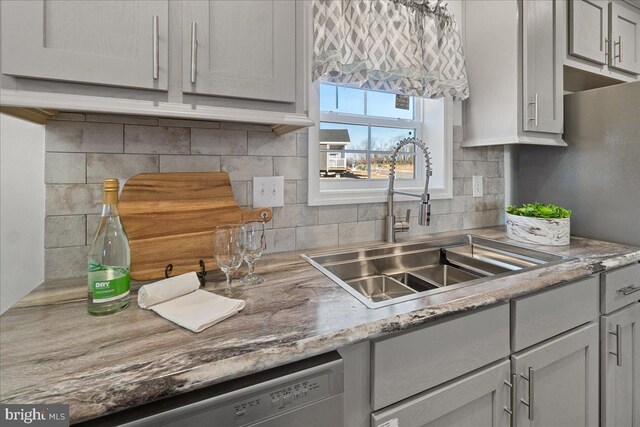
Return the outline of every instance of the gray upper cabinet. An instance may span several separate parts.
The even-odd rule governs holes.
[[[249,1],[210,0],[206,1],[184,1],[183,6],[183,90],[187,93],[236,97],[286,102],[295,102],[296,55],[295,50],[296,23],[295,18],[296,1],[263,0]]]
[[[640,74],[640,13],[635,12],[616,3],[610,3],[609,8],[609,25],[611,50],[610,67],[634,74]]]
[[[15,76],[137,88],[167,90],[167,73],[168,1],[84,1],[36,0],[17,2],[2,2],[2,73]]]
[[[640,304],[635,303],[608,316],[603,316],[601,320],[601,357],[602,361],[601,368],[601,426],[640,426]]]
[[[569,54],[585,59],[598,64],[607,64],[606,54],[608,31],[608,9],[606,0],[570,0],[569,5]]]
[[[463,102],[465,131],[462,147],[472,147],[505,144],[529,144],[555,146],[567,146],[562,139],[563,123],[563,107],[562,98],[564,81],[562,70],[562,58],[565,54],[566,23],[555,15],[558,8],[564,7],[564,0],[510,0],[506,1],[474,0],[462,2],[464,12],[465,60],[472,96]]]
[[[597,324],[592,323],[571,331],[512,356],[512,371],[517,375],[515,401],[517,406],[514,426],[598,426],[598,411],[599,333]]]
[[[556,10],[557,0],[550,1],[523,1],[523,10],[523,127],[525,131],[556,133],[563,133],[563,77],[561,44],[557,42],[563,27],[558,22]]]

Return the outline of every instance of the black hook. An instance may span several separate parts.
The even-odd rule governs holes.
[[[205,262],[201,259],[199,262],[200,268],[201,266],[201,271],[197,273],[198,278],[202,287],[204,287],[206,282],[206,274],[207,274]]]
[[[173,265],[172,264],[168,264],[165,269],[165,278],[169,278],[171,273],[173,269]]]

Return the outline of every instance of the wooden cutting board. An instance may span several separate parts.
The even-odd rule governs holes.
[[[239,223],[251,221],[270,221],[272,217],[271,209],[265,208],[252,210],[240,208],[234,198],[228,172],[209,172],[205,173],[146,173],[137,175],[128,180],[121,191],[118,208],[131,247],[131,277],[137,280],[164,279],[167,268],[171,264],[171,276],[193,271],[201,271],[200,260],[204,261],[206,270],[218,269],[214,259],[213,233],[217,225]]]

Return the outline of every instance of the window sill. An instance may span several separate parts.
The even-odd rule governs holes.
[[[383,203],[387,201],[387,189],[379,189],[357,190],[354,189],[346,190],[321,191],[314,194],[310,192],[308,202],[309,206],[342,205],[368,203]],[[430,195],[432,200],[450,199],[454,196],[451,191],[447,191],[443,189],[432,189]],[[397,194],[394,198],[395,201],[407,201],[418,200],[415,198]],[[397,187],[396,190],[400,190],[418,193],[422,193],[423,189],[414,187],[408,188]]]

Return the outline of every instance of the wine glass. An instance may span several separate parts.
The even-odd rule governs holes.
[[[247,264],[249,268],[249,273],[242,279],[241,283],[245,285],[255,285],[263,282],[263,278],[259,275],[255,273],[255,263],[261,256],[266,247],[265,236],[265,223],[261,221],[244,223],[242,226],[242,235],[241,244],[244,260]]]
[[[235,273],[241,265],[243,260],[241,243],[242,231],[239,225],[223,225],[216,227],[214,234],[214,247],[216,263],[225,274],[227,283],[225,291],[225,295],[231,298],[239,297],[242,293],[241,289],[232,287],[232,280]]]

